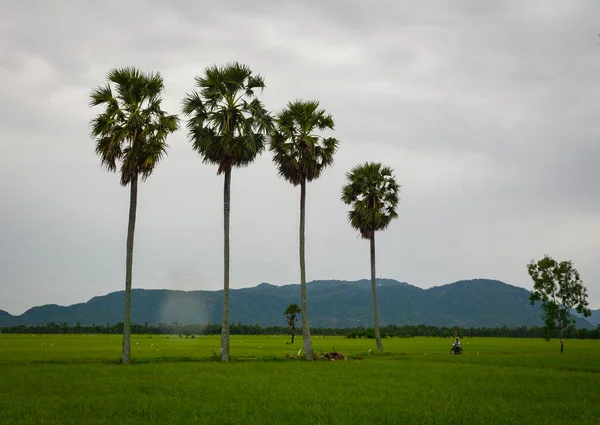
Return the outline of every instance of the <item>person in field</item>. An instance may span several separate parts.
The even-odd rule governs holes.
[[[458,337],[457,336],[451,348],[451,353],[457,354],[461,354],[462,353],[462,349],[460,343],[460,341]]]

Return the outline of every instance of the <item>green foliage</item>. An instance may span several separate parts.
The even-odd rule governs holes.
[[[342,201],[346,204],[351,204],[352,208],[347,215],[352,227],[358,230],[363,238],[368,239],[377,231],[385,229],[393,219],[398,217],[396,210],[399,200],[399,186],[396,181],[391,168],[383,166],[379,163],[367,163],[355,166],[346,176],[348,182],[342,191]]]
[[[309,182],[319,177],[324,169],[333,163],[333,158],[339,143],[337,139],[317,134],[317,131],[334,130],[334,122],[332,116],[319,107],[319,101],[305,101],[300,100],[288,103],[287,107],[279,113],[276,119],[276,131],[272,134],[270,142],[270,149],[274,154],[273,158],[280,175],[295,186],[305,181]]]
[[[236,62],[222,66],[215,65],[205,69],[204,75],[195,77],[196,85],[199,90],[190,92],[183,101],[183,114],[189,118],[187,122],[188,135],[193,147],[202,157],[205,163],[218,165],[218,175],[233,167],[243,167],[249,165],[265,149],[266,135],[271,133],[273,129],[272,118],[263,105],[256,96],[255,90],[265,88],[264,79],[259,75],[255,75],[248,66]]]
[[[540,301],[542,306],[544,323],[548,340],[555,329],[559,329],[562,339],[562,330],[574,326],[576,322],[575,318],[571,313],[572,308],[585,317],[592,313],[588,307],[587,292],[578,272],[574,267],[572,261],[563,261],[559,263],[547,255],[537,262],[532,261],[527,265],[528,272],[535,284],[530,296],[530,304]]]
[[[423,336],[452,337],[457,331],[460,338],[487,337],[540,338],[545,336],[545,329],[538,326],[529,327],[525,326],[510,328],[506,326],[490,328],[481,327],[459,328],[438,327],[420,324],[422,325],[388,325],[381,328],[381,337],[410,337]],[[64,334],[79,335],[112,334],[121,333],[123,329],[123,322],[112,325],[88,325],[77,327],[61,327],[52,322],[42,326],[14,326],[0,328],[0,332],[6,334]],[[131,328],[131,333],[144,335],[158,334],[177,335],[181,338],[185,337],[195,338],[195,334],[204,335],[216,335],[221,333],[221,326],[217,324],[188,325],[179,323],[160,323],[154,326],[134,324]],[[256,324],[250,325],[239,323],[230,323],[230,335],[286,335],[289,331],[289,327],[277,326],[262,327]],[[319,336],[345,336],[349,338],[366,338],[368,330],[364,327],[342,328],[314,327],[313,334]],[[600,325],[593,330],[582,328],[570,330],[566,337],[582,339],[600,339]],[[557,331],[554,336],[558,336]]]
[[[96,142],[96,153],[100,156],[101,162],[110,172],[120,169],[121,184],[125,186],[140,174],[145,180],[152,172],[157,164],[166,153],[166,137],[176,131],[180,125],[177,115],[168,115],[161,107],[162,99],[161,95],[164,85],[162,76],[158,73],[145,73],[134,68],[122,68],[109,71],[106,84],[93,90],[90,96],[90,107],[102,106],[106,109],[90,122],[91,136]]]
[[[284,315],[286,315],[288,326],[293,327],[296,321],[296,317],[297,315],[302,313],[301,309],[300,308],[297,304],[293,303],[289,305],[288,306],[284,312]]]
[[[299,306],[295,303],[293,303],[289,305],[288,306],[284,312],[284,315],[292,315],[301,314],[301,310]]]

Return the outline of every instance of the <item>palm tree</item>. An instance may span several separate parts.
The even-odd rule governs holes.
[[[238,63],[234,63],[223,66],[212,66],[205,69],[204,75],[195,77],[196,85],[201,92],[193,91],[183,100],[183,113],[190,117],[187,123],[188,135],[193,147],[203,158],[204,163],[214,164],[218,166],[217,175],[224,174],[224,298],[222,318],[221,351],[221,361],[229,361],[229,251],[230,196],[231,168],[248,166],[264,150],[267,135],[273,130],[272,118],[255,95],[255,89],[265,89],[264,79],[259,75],[254,75],[249,67]]]
[[[294,341],[295,328],[296,316],[301,313],[301,309],[297,304],[293,303],[288,306],[284,312],[284,315],[286,315],[287,322],[290,327],[292,339],[291,342],[293,345]]]
[[[130,201],[126,253],[125,301],[122,353],[121,361],[126,364],[131,362],[130,341],[131,319],[131,291],[134,233],[136,217],[138,178],[144,180],[149,177],[158,163],[166,153],[166,137],[178,129],[179,121],[177,115],[169,115],[161,109],[161,93],[164,87],[163,77],[158,73],[144,73],[134,68],[122,68],[109,71],[107,75],[107,83],[93,90],[90,96],[90,107],[103,106],[106,110],[90,121],[91,136],[96,142],[96,154],[100,156],[101,164],[113,173],[119,170],[121,176],[120,183],[124,186],[130,185]]]
[[[341,200],[347,204],[352,204],[352,208],[347,215],[351,226],[359,231],[361,237],[370,241],[371,277],[375,336],[378,350],[382,352],[383,348],[380,334],[377,309],[375,261],[375,231],[384,229],[390,224],[391,220],[398,217],[396,210],[399,199],[399,186],[396,181],[391,168],[383,166],[379,163],[367,163],[359,165],[346,174],[348,183],[343,189]]]
[[[313,352],[307,313],[305,250],[305,217],[306,183],[318,178],[326,167],[333,163],[333,158],[339,143],[335,138],[326,138],[317,134],[316,131],[333,130],[334,124],[332,116],[319,107],[319,101],[298,101],[288,103],[286,108],[279,113],[276,119],[277,130],[273,133],[270,143],[270,149],[274,154],[274,161],[278,169],[279,175],[295,186],[300,185],[300,211],[299,246],[301,281],[301,304],[303,341],[306,360],[313,360]]]

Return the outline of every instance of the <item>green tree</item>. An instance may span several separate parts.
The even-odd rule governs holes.
[[[214,164],[218,166],[217,175],[224,174],[224,299],[222,319],[221,348],[221,361],[229,361],[229,290],[230,246],[229,241],[231,172],[233,167],[242,167],[250,165],[264,149],[266,142],[266,137],[273,129],[272,118],[262,104],[256,97],[255,90],[265,88],[264,79],[259,75],[254,75],[249,67],[238,63],[234,63],[223,66],[212,66],[205,69],[204,74],[195,78],[197,88],[201,91],[193,91],[183,100],[183,113],[190,118],[187,123],[188,135],[193,147],[203,158],[204,163]]]
[[[399,186],[396,181],[391,168],[383,166],[379,163],[367,163],[358,165],[346,174],[347,183],[342,190],[342,202],[352,205],[348,215],[351,226],[359,231],[361,237],[370,240],[371,278],[375,336],[378,350],[383,351],[378,319],[376,290],[375,235],[376,231],[383,230],[398,216],[396,210],[399,200]]]
[[[273,159],[278,170],[280,176],[295,186],[300,186],[300,213],[299,242],[302,324],[304,353],[307,360],[313,360],[313,351],[307,312],[305,248],[305,223],[306,183],[318,178],[324,169],[333,163],[333,158],[339,143],[337,139],[319,135],[316,131],[334,130],[334,122],[332,116],[319,107],[319,101],[298,101],[290,102],[278,115],[276,119],[276,130],[271,137],[270,148],[274,155]]]
[[[160,160],[165,156],[167,146],[166,137],[178,129],[179,121],[177,115],[168,115],[161,107],[161,94],[165,84],[160,73],[145,73],[134,68],[122,68],[109,71],[107,75],[107,83],[93,90],[90,96],[90,107],[102,106],[106,109],[91,121],[91,135],[96,143],[96,154],[100,156],[101,164],[112,172],[120,172],[120,183],[124,186],[130,185],[130,200],[126,252],[125,302],[122,353],[121,361],[126,364],[131,362],[130,342],[131,324],[131,293],[134,235],[136,217],[138,182],[139,176],[144,180],[149,177]]]
[[[290,327],[292,337],[291,341],[292,345],[294,342],[295,328],[296,316],[301,313],[301,309],[297,304],[293,303],[288,306],[284,312],[287,322]]]
[[[533,306],[537,301],[541,301],[546,339],[549,340],[555,329],[559,329],[560,345],[560,353],[564,352],[563,330],[573,327],[575,319],[571,313],[573,307],[579,313],[587,317],[591,315],[587,299],[587,290],[582,281],[578,272],[574,267],[572,261],[563,261],[559,263],[547,255],[536,263],[533,259],[527,266],[528,272],[534,283],[533,290],[530,295],[530,301]]]

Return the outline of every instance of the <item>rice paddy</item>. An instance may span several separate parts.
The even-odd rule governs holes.
[[[484,338],[462,339],[464,353],[459,356],[449,355],[451,338],[428,338],[384,339],[385,353],[375,354],[375,340],[314,336],[313,343],[316,352],[340,351],[351,358],[343,361],[307,361],[288,358],[298,354],[303,344],[300,337],[293,346],[285,336],[231,336],[231,363],[225,364],[216,360],[220,341],[218,336],[199,336],[195,337],[132,335],[133,365],[119,365],[121,336],[117,335],[0,335],[0,424],[187,424],[191,423],[240,424],[292,423],[297,424],[502,423],[549,423],[596,424],[600,422],[600,340],[566,340],[564,354],[560,355],[558,342],[538,339]]]

